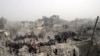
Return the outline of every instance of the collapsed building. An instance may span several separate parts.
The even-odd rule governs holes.
[[[99,55],[99,51],[100,49],[99,47],[100,43],[98,39],[98,42],[96,42],[93,40],[94,41],[92,45],[91,42],[91,35],[85,36],[85,34],[91,34],[93,32],[89,33],[90,31],[90,30],[86,32],[85,33],[84,35],[84,31],[87,30],[88,27],[84,26],[85,27],[80,27],[84,25],[82,24],[76,28],[76,26],[70,25],[68,25],[72,23],[71,22],[69,23],[65,23],[66,21],[60,19],[59,16],[54,16],[56,15],[49,17],[43,17],[43,20],[41,19],[34,23],[30,21],[23,21],[19,23],[19,25],[15,24],[13,25],[16,25],[16,27],[14,27],[18,30],[16,30],[14,28],[10,30],[8,32],[7,30],[9,29],[1,30],[0,33],[0,38],[3,38],[1,39],[0,40],[0,52],[1,50],[0,55],[3,56],[8,56],[6,55],[11,56],[95,56]],[[17,29],[17,25],[19,27],[18,29]],[[14,31],[14,29],[16,33],[12,32]],[[92,29],[91,29],[92,31],[94,30]],[[98,30],[97,27],[96,29]],[[19,26],[20,25],[20,28]],[[93,29],[93,26],[92,27]],[[82,34],[79,34],[80,33]]]

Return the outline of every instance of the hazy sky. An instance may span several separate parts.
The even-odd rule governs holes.
[[[98,14],[100,17],[100,0],[0,0],[0,17],[2,17],[2,16],[8,19],[9,20],[31,20],[33,21],[39,18],[42,18],[42,16],[48,16],[48,17],[54,14],[57,15],[58,15],[62,18],[68,20],[72,20],[76,18],[95,18]]]

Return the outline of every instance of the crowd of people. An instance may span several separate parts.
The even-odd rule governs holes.
[[[68,31],[68,32],[62,32],[57,34],[57,35],[54,35],[54,39],[51,39],[49,35],[47,38],[50,40],[46,42],[39,42],[39,40],[41,37],[34,35],[34,33],[31,33],[30,35],[24,35],[24,36],[22,36],[21,35],[19,36],[17,35],[16,38],[13,39],[13,42],[10,41],[6,41],[6,47],[8,47],[9,49],[8,52],[12,54],[12,53],[15,53],[16,55],[19,55],[19,49],[23,48],[23,46],[27,46],[28,48],[27,52],[29,52],[29,53],[34,53],[35,55],[36,53],[40,53],[41,51],[39,49],[41,46],[51,46],[51,45],[55,45],[57,43],[59,44],[59,43],[66,43],[66,42],[68,38],[72,38],[78,35],[75,32]],[[28,42],[24,41],[27,38],[30,40]],[[56,50],[54,52],[56,52]],[[18,40],[21,40],[21,41]],[[34,39],[32,40],[32,39]],[[23,41],[21,42],[21,41]]]

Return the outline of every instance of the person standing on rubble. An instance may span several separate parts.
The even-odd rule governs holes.
[[[34,51],[34,53],[37,53],[38,47],[38,42],[34,42],[30,45],[33,47]]]

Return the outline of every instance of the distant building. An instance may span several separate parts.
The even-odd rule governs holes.
[[[23,27],[24,28],[28,29],[32,29],[34,25],[35,24],[31,21],[22,21],[21,23]]]
[[[0,20],[0,29],[4,29],[5,25],[5,24],[7,21],[5,18],[1,17]]]

